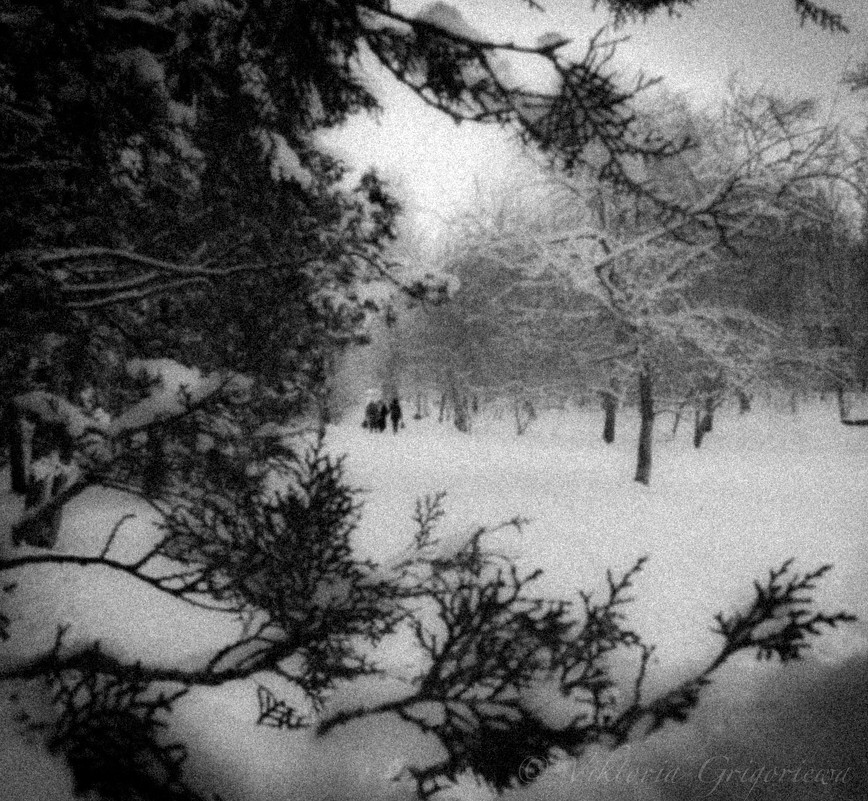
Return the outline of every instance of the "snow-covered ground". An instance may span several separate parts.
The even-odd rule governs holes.
[[[660,643],[661,659],[700,658],[715,641],[707,632],[713,613],[748,596],[753,580],[793,555],[802,569],[829,562],[835,565],[818,597],[830,604],[842,604],[868,620],[868,596],[863,572],[868,560],[868,431],[841,426],[831,404],[804,405],[797,415],[765,407],[742,417],[734,410],[722,409],[700,450],[692,447],[692,419],[683,419],[673,440],[671,416],[661,415],[656,426],[651,487],[632,482],[638,421],[629,409],[622,415],[616,442],[608,447],[602,440],[602,414],[595,409],[547,413],[520,438],[512,432],[510,418],[478,422],[469,437],[430,419],[409,422],[399,435],[370,433],[349,424],[332,432],[332,448],[348,454],[349,481],[367,491],[358,547],[376,558],[404,545],[394,521],[405,521],[403,531],[409,537],[414,498],[436,490],[447,491],[447,513],[442,532],[452,534],[519,515],[532,519],[521,541],[512,538],[513,552],[525,566],[545,569],[544,589],[558,596],[601,585],[606,568],[625,569],[644,553],[651,557],[637,588],[635,620],[651,641]],[[868,627],[856,627],[841,636],[823,638],[816,650],[832,655],[864,643],[868,648]]]
[[[701,450],[693,449],[688,418],[673,440],[669,415],[658,418],[651,487],[632,482],[637,420],[629,410],[621,416],[616,444],[607,447],[601,440],[602,415],[595,409],[546,413],[520,438],[510,430],[510,419],[478,421],[469,437],[431,420],[409,421],[400,434],[370,434],[361,428],[362,410],[328,433],[332,451],[346,454],[349,481],[364,490],[365,508],[356,544],[360,553],[383,561],[408,545],[415,498],[439,490],[447,491],[447,515],[438,534],[448,539],[518,514],[532,519],[522,534],[499,535],[498,545],[526,567],[546,570],[538,589],[559,598],[603,586],[606,567],[624,571],[642,554],[651,558],[637,585],[630,623],[659,648],[648,690],[666,687],[704,663],[715,650],[712,615],[749,599],[753,580],[793,555],[800,570],[834,563],[816,598],[828,610],[848,609],[861,621],[819,639],[807,661],[783,666],[741,659],[725,669],[693,720],[610,757],[594,751],[583,762],[554,765],[536,785],[509,793],[510,797],[536,799],[826,798],[868,798],[868,472],[868,428],[843,427],[832,402],[803,404],[797,414],[767,404],[744,416],[722,409]],[[177,732],[191,743],[190,771],[231,798],[271,801],[290,799],[409,798],[410,784],[390,781],[406,763],[425,760],[423,739],[388,718],[366,720],[322,738],[255,727],[255,686],[240,684],[196,693],[178,705]],[[32,643],[52,635],[56,620],[74,621],[73,637],[96,631],[142,658],[195,659],[204,645],[232,635],[231,625],[215,617],[190,621],[180,607],[74,569],[34,572],[22,580],[14,598],[27,612],[22,622]],[[25,777],[43,765],[42,775],[63,775],[56,764],[8,736],[0,742],[0,800],[69,798],[61,780],[35,794]],[[107,494],[69,511],[58,547],[80,548],[109,530],[115,510]],[[143,537],[144,512],[119,538],[118,548]],[[487,791],[468,785],[445,797],[488,798]],[[838,782],[820,784],[819,770],[837,771]],[[800,767],[797,781],[769,772]]]

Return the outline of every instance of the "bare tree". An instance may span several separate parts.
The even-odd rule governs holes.
[[[635,377],[641,422],[636,481],[649,483],[653,422],[658,410],[655,396],[665,396],[664,387],[675,397],[693,396],[704,408],[696,432],[706,433],[723,388],[744,388],[773,365],[783,334],[773,320],[700,291],[702,284],[714,274],[722,260],[737,258],[756,236],[778,220],[815,219],[824,209],[815,199],[818,184],[850,181],[849,167],[836,130],[815,125],[810,103],[785,103],[761,93],[747,94],[736,85],[717,119],[685,117],[676,106],[676,122],[700,141],[696,149],[654,169],[650,179],[670,186],[674,199],[669,212],[599,186],[585,225],[552,236],[538,268],[560,274],[613,329],[621,330],[629,344],[626,356]],[[577,181],[567,187],[573,200],[594,192],[591,185]]]

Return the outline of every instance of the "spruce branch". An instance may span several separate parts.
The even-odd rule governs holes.
[[[628,625],[627,612],[635,582],[648,560],[642,557],[623,573],[606,572],[604,593],[578,592],[578,602],[548,600],[532,592],[541,572],[522,573],[509,559],[490,550],[484,543],[489,533],[502,527],[476,529],[459,549],[446,552],[432,530],[440,517],[442,496],[417,501],[415,553],[395,563],[399,585],[403,584],[404,622],[416,643],[425,665],[407,681],[411,689],[380,703],[346,708],[325,716],[316,727],[319,735],[373,715],[393,714],[438,740],[447,756],[432,764],[407,766],[420,798],[429,797],[468,772],[501,791],[518,783],[520,766],[529,756],[547,760],[564,753],[580,758],[590,744],[617,747],[673,722],[685,722],[693,712],[715,672],[739,650],[755,650],[760,658],[798,659],[813,637],[855,618],[847,613],[812,612],[813,594],[829,565],[803,575],[791,574],[792,560],[770,573],[766,584],[756,583],[756,599],[746,610],[715,618],[724,643],[717,657],[701,672],[655,697],[645,699],[645,687],[655,649]],[[613,675],[614,662],[629,654],[637,661],[633,682],[624,693]],[[555,717],[530,699],[541,684],[554,687],[562,705]]]
[[[809,0],[794,0],[794,7],[800,18],[800,23],[803,27],[807,21],[833,33],[849,33],[849,27],[844,23],[843,16],[839,13],[835,12],[828,7]]]

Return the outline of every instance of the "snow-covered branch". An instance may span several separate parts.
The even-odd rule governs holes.
[[[515,126],[521,138],[542,148],[555,162],[568,168],[595,163],[598,174],[642,193],[642,183],[634,177],[630,159],[671,155],[682,151],[686,143],[640,130],[632,106],[634,99],[656,81],[639,77],[633,87],[621,88],[610,65],[618,40],[610,38],[605,27],[590,38],[584,56],[576,61],[561,55],[567,40],[562,37],[548,37],[534,45],[489,41],[478,35],[451,7],[441,4],[415,18],[365,2],[365,38],[374,55],[395,78],[413,91],[422,101],[459,121],[493,122]],[[509,54],[532,55],[547,63],[558,88],[552,92],[538,92],[516,85],[505,56]],[[448,54],[450,75],[443,70]],[[594,152],[603,150],[602,160]]]
[[[205,376],[190,370],[178,372],[180,366],[167,360],[132,360],[128,366],[131,373],[150,373],[153,385],[148,395],[113,417],[90,413],[59,395],[42,390],[36,390],[13,397],[6,410],[6,426],[11,445],[13,491],[25,497],[25,506],[12,524],[13,543],[27,542],[51,547],[57,535],[62,509],[70,501],[92,486],[118,484],[111,476],[121,454],[127,450],[131,438],[178,421],[219,399],[237,404],[247,397],[250,383],[236,375],[218,372]],[[33,459],[31,443],[35,435],[47,439],[57,458]]]
[[[233,276],[251,273],[267,273],[302,270],[320,262],[321,256],[300,254],[296,257],[265,261],[249,261],[218,263],[213,260],[201,263],[178,263],[155,258],[135,251],[104,247],[71,248],[16,252],[5,257],[3,261],[26,265],[28,269],[43,271],[59,286],[61,297],[71,310],[84,310],[108,307],[142,300],[156,294],[166,294],[194,285],[214,287]],[[140,271],[130,276],[130,268]]]

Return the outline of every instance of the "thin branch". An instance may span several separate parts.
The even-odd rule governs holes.
[[[128,521],[136,518],[136,514],[129,513],[121,517],[113,527],[105,544],[98,557],[105,560],[116,536],[124,524]]]

